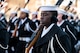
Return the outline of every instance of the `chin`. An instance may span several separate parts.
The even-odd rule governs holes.
[[[40,22],[40,24],[45,24],[42,22]]]

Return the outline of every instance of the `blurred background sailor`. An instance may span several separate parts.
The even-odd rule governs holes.
[[[67,20],[66,16],[65,12],[66,14],[66,11],[62,9],[58,9],[58,14],[57,18],[58,20],[57,24],[60,28],[61,26],[61,29],[69,35],[71,39],[72,51],[72,53],[75,53],[76,52],[74,46],[76,44],[77,40],[76,35],[77,37],[77,33],[76,30],[70,23],[65,20],[66,18]]]
[[[28,9],[22,8],[20,10],[20,14],[19,18],[15,27],[15,30],[12,36],[14,37],[18,37],[19,41],[16,46],[16,51],[14,52],[19,53],[25,53],[25,48],[26,44],[30,41],[30,38],[33,32],[35,32],[36,28],[36,26],[34,22],[33,22],[29,19],[29,15],[30,11]]]
[[[31,13],[32,15],[32,21],[35,22],[37,29],[40,23],[40,21],[38,19],[38,12],[33,12]]]
[[[17,13],[16,11],[11,11],[8,24],[8,32],[10,36],[9,42],[8,46],[9,44],[8,53],[15,53],[15,49],[18,41],[18,38],[17,37],[13,37],[12,35],[14,31],[17,20],[18,20]]]
[[[5,26],[6,30],[8,26],[7,23],[8,25],[6,18],[5,17],[5,13],[1,12],[0,13],[0,22]]]

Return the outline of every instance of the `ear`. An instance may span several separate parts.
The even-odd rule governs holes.
[[[52,24],[53,23],[57,23],[58,19],[57,20],[56,16],[52,16],[51,19]]]
[[[66,15],[63,15],[62,18],[63,20],[66,19]]]

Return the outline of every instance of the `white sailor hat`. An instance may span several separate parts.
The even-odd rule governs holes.
[[[11,14],[17,14],[17,12],[15,11],[11,11]]]
[[[4,14],[4,13],[0,11],[0,14]]]
[[[33,12],[31,13],[37,15],[39,13],[37,12]]]
[[[31,12],[27,9],[23,8],[20,9],[21,12],[29,13]]]
[[[66,11],[62,9],[58,9],[58,14],[68,15],[67,14],[67,12]]]
[[[39,11],[57,11],[57,8],[59,7],[55,6],[40,6]]]
[[[74,14],[69,12],[68,15],[69,16],[70,16],[74,17],[75,15]]]

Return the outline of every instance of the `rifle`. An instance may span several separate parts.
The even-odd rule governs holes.
[[[71,6],[73,2],[71,0],[67,6],[66,6],[64,10],[68,11],[70,9],[70,5]]]
[[[40,25],[38,31],[37,29],[37,34],[36,35],[33,39],[32,41],[26,49],[25,53],[29,53],[29,49],[30,50],[33,45],[34,47],[34,45],[37,41],[40,35],[44,25]]]
[[[12,35],[14,37],[16,37],[16,33],[17,33],[18,26],[16,24],[14,32]]]
[[[15,26],[14,33],[11,35],[14,37],[16,37],[16,35],[18,28],[19,23],[20,19],[19,17],[19,20],[17,22]]]
[[[58,6],[62,5],[60,4],[65,0],[58,0],[56,4]]]

